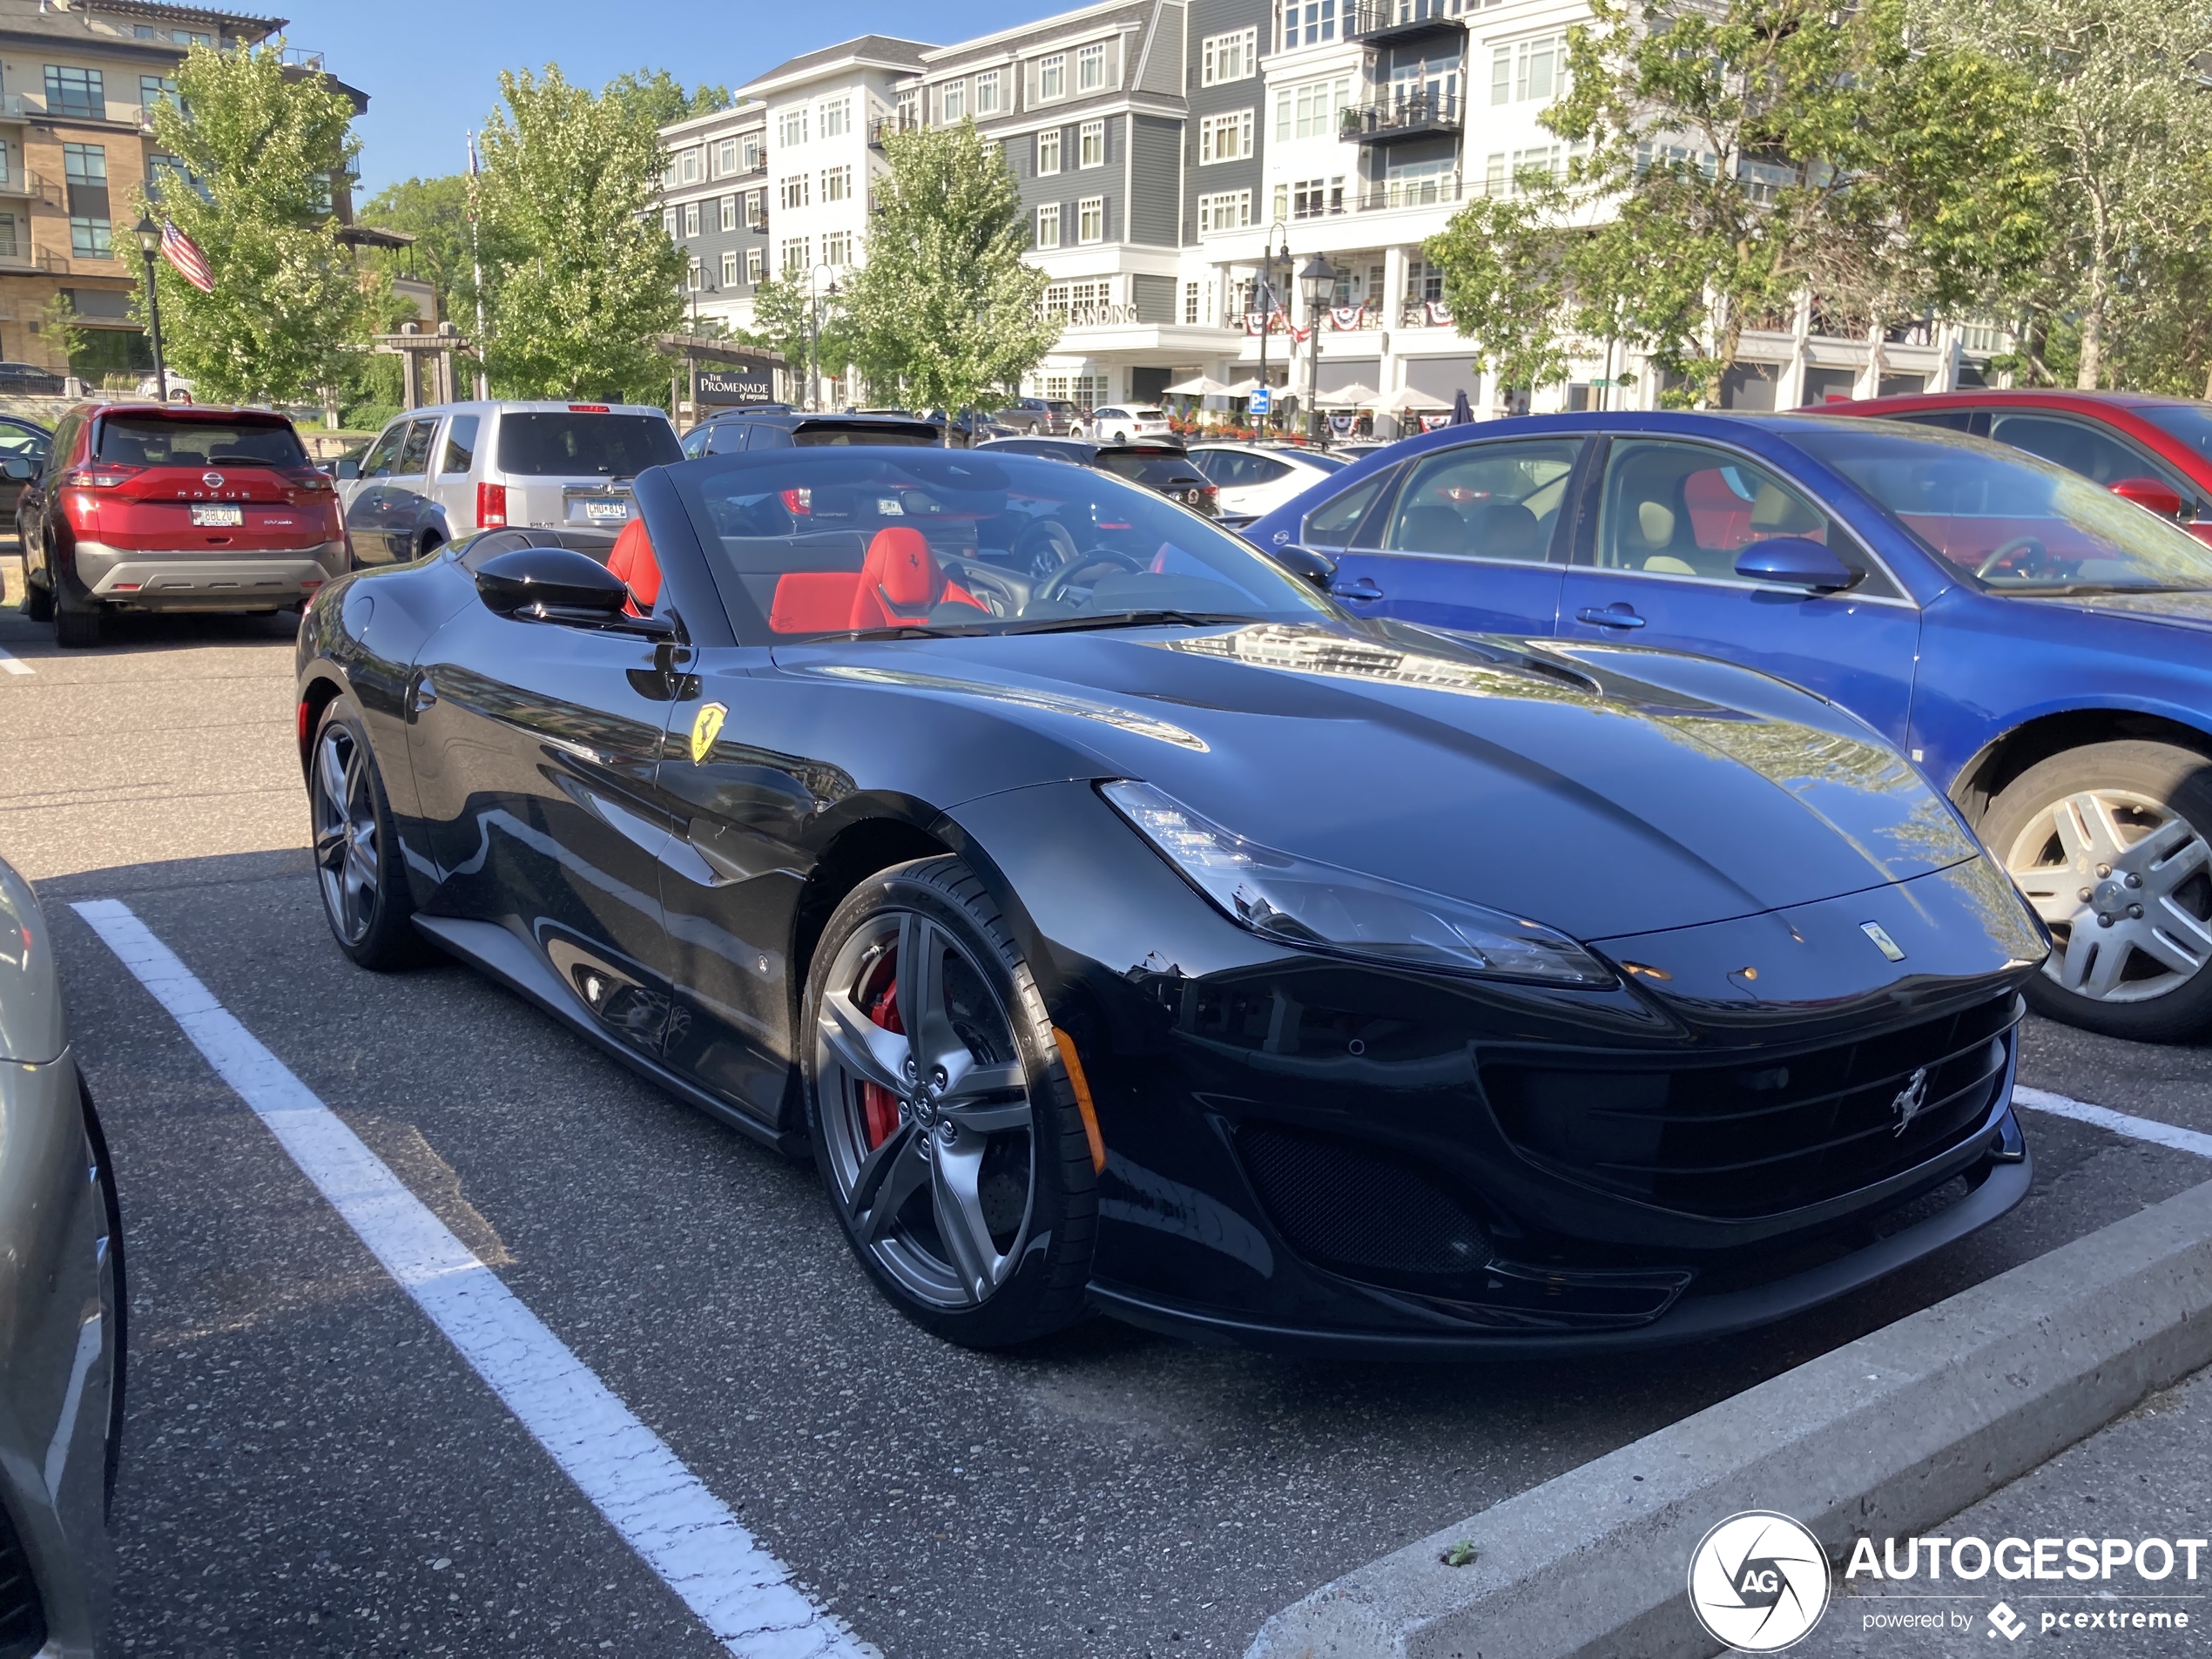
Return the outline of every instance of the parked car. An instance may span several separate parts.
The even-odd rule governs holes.
[[[105,1639],[116,1576],[105,1518],[120,1455],[127,1341],[124,1248],[115,1170],[68,1030],[51,932],[28,882],[0,860],[0,1374],[8,1379],[0,1431],[0,1652],[84,1659],[111,1652]]]
[[[1849,707],[1920,765],[1979,830],[2060,943],[2028,994],[2040,1012],[2114,1036],[2179,1041],[2212,1029],[2212,552],[2175,524],[2043,460],[1962,434],[1829,415],[1618,414],[1527,418],[1440,429],[1355,463],[1245,531],[1264,548],[1305,545],[1334,560],[1332,590],[1357,611],[1453,629],[1608,643],[1627,665],[1650,646],[1696,651],[1759,668]]]
[[[942,446],[942,428],[909,413],[852,412],[809,413],[786,408],[740,408],[716,415],[685,435],[681,450],[687,457],[732,454],[749,448],[866,445]]]
[[[314,468],[290,421],[268,410],[96,402],[78,405],[61,419],[44,461],[34,469],[27,455],[0,455],[0,475],[22,486],[16,516],[28,577],[24,610],[36,619],[52,619],[61,646],[97,645],[108,617],[118,610],[270,612],[296,604],[348,567],[346,534],[333,481]]]
[[[654,407],[541,401],[468,401],[412,410],[387,425],[357,465],[341,461],[335,469],[355,560],[365,564],[405,563],[477,529],[503,525],[609,525],[617,529],[634,514],[631,483],[639,472],[683,456],[666,413]]]
[[[42,468],[52,440],[52,430],[37,422],[21,416],[0,415],[0,457],[18,456],[29,462],[34,470]],[[13,512],[20,499],[22,483],[0,476],[0,515],[5,515],[0,523],[13,523]]]
[[[23,362],[0,361],[0,395],[59,395],[64,391],[64,377],[51,371]]]
[[[968,448],[990,439],[1017,435],[1017,428],[1000,423],[988,415],[970,410],[964,411],[954,423],[953,448]],[[945,411],[933,408],[921,416],[935,429],[941,445],[946,425]]]
[[[192,379],[171,372],[166,374],[167,395],[169,401],[190,404],[195,401],[196,383]],[[161,394],[161,381],[150,374],[141,378],[137,386],[137,395],[143,398],[160,399]]]
[[[1287,446],[1251,443],[1200,442],[1190,445],[1187,452],[1193,465],[1218,488],[1221,511],[1225,515],[1257,517],[1270,511],[1348,464],[1344,457],[1325,451]]]
[[[1082,413],[1069,400],[1024,397],[993,413],[992,418],[999,424],[1028,435],[1068,435]]]
[[[1127,442],[1142,439],[1181,442],[1167,414],[1158,408],[1135,406],[1110,406],[1094,409],[1074,427],[1075,433],[1098,442]]]
[[[1986,389],[1842,401],[1819,406],[1822,414],[1892,419],[1993,439],[2067,468],[2119,495],[2180,522],[2200,539],[2212,543],[2212,403],[2144,395],[2033,389]]]
[[[1072,438],[1019,438],[995,440],[976,446],[978,452],[1004,452],[1026,455],[1101,469],[1142,484],[1210,517],[1220,516],[1219,488],[1195,466],[1180,446],[1152,442],[1111,443]]]
[[[860,1265],[898,1311],[947,1341],[995,1348],[1043,1336],[1096,1307],[1145,1325],[1314,1354],[1514,1358],[1713,1339],[1848,1292],[1993,1220],[2029,1190],[2033,1164],[2011,1104],[2020,997],[2046,946],[2018,895],[1928,783],[1858,718],[1757,672],[1673,653],[1480,641],[1355,615],[1211,523],[1118,478],[998,446],[962,453],[860,446],[710,456],[648,472],[614,548],[455,546],[415,565],[354,574],[309,610],[296,663],[301,776],[327,865],[317,882],[336,949],[364,968],[397,968],[435,941],[682,1099],[769,1145],[809,1154]]]

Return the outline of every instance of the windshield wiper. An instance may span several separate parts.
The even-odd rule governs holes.
[[[950,624],[937,626],[918,624],[908,624],[890,627],[856,631],[819,637],[871,640],[972,637],[998,631],[988,627],[969,624]]]
[[[1039,618],[1016,624],[996,631],[1007,633],[1037,633],[1166,624],[1200,626],[1249,623],[1256,619],[1244,614],[1205,612],[1177,610],[1143,610]]]

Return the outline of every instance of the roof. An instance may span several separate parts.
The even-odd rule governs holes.
[[[779,84],[817,70],[850,60],[889,68],[919,70],[926,54],[936,49],[925,43],[873,34],[865,35],[790,59],[735,90],[739,98],[765,86]]]
[[[122,20],[141,20],[228,30],[260,42],[286,28],[288,19],[153,0],[0,0],[0,31],[129,48],[177,51],[172,42],[138,39],[127,31],[105,35],[91,26],[96,18],[114,26]]]

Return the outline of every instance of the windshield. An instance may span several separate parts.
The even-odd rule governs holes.
[[[2212,589],[2212,550],[2175,525],[2061,468],[1997,444],[1931,428],[1882,430],[1872,423],[1839,420],[1800,425],[1790,435],[1799,448],[1840,472],[1951,567],[1986,590],[2013,592],[2151,591]]]
[[[1346,455],[1308,449],[1300,452],[1300,458],[1310,465],[1332,472],[1348,465],[1352,457]]]
[[[255,466],[279,469],[302,469],[310,464],[300,440],[288,421],[194,421],[155,414],[142,415],[110,415],[102,419],[96,459],[119,463],[154,467]]]
[[[2148,404],[2128,406],[2129,412],[2193,448],[2201,455],[2212,459],[2212,409],[2197,404]]]
[[[671,471],[744,643],[856,634],[960,635],[1134,625],[1143,621],[1308,620],[1332,613],[1327,601],[1225,532],[1156,495],[1101,472],[1027,456],[855,448],[697,460]]]
[[[1168,481],[1196,475],[1196,469],[1185,457],[1149,451],[1103,451],[1099,452],[1096,464],[1117,476],[1156,487]]]
[[[509,411],[501,417],[497,468],[509,475],[632,477],[651,467],[679,461],[683,455],[671,426],[664,416],[563,411]]]

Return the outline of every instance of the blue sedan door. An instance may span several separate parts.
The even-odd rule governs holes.
[[[1474,442],[1431,452],[1403,466],[1403,484],[1363,515],[1342,554],[1332,591],[1355,611],[1460,631],[1543,636],[1554,632],[1568,543],[1568,503],[1577,463],[1587,440],[1572,435]]]
[[[1568,638],[1594,638],[1695,652],[1750,666],[1814,691],[1855,713],[1901,747],[1906,743],[1921,620],[1916,605],[1845,529],[1769,467],[1727,448],[1674,440],[1620,438],[1609,443],[1595,521],[1578,527],[1575,561],[1563,583],[1559,632]],[[1797,536],[1825,543],[1863,578],[1845,592],[1825,596],[1737,577],[1734,560],[1751,542]]]

